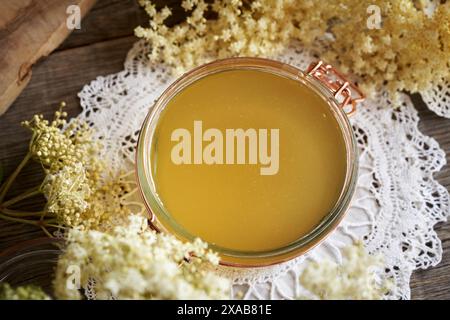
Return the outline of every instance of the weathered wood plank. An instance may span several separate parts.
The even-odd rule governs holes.
[[[419,270],[413,273],[411,280],[411,291],[413,299],[441,299],[450,300],[450,223],[447,222],[440,225],[436,228],[438,235],[442,242],[443,252],[442,261],[435,267],[424,270]]]
[[[441,263],[435,267],[424,270],[419,270],[413,273],[411,280],[411,291],[413,299],[450,299],[450,223],[439,223],[435,229],[442,242],[443,252]],[[419,129],[425,134],[432,137],[437,140],[441,147],[446,153],[447,165],[435,175],[436,179],[450,191],[450,119],[441,118],[436,115],[425,106],[421,100],[417,98],[413,100],[420,116]]]
[[[108,1],[100,1],[93,7],[89,13],[83,20],[81,24],[81,29],[72,31],[72,33],[57,50],[61,51],[71,48],[88,45],[94,43],[133,35],[133,31],[136,26],[147,23],[147,18],[145,12],[139,8],[136,0],[110,0]]]
[[[29,137],[28,132],[19,126],[20,121],[29,118],[36,113],[43,113],[50,117],[59,102],[63,100],[68,103],[68,111],[72,116],[80,111],[77,95],[83,85],[101,75],[105,75],[122,70],[126,53],[136,39],[132,36],[134,27],[140,23],[145,23],[146,19],[133,0],[100,0],[83,21],[81,30],[73,33],[60,48],[33,69],[33,79],[8,111],[0,119],[0,164],[4,166],[6,176],[10,173],[25,154]],[[424,271],[416,271],[411,279],[412,297],[418,299],[450,299],[450,223],[443,223],[436,228],[444,249],[442,262],[437,266]],[[416,99],[414,101],[419,110],[421,119],[420,126],[422,132],[435,138],[447,153],[447,159],[450,163],[450,120],[438,117]],[[41,236],[43,232],[33,227],[0,221],[0,250],[20,241]],[[36,174],[36,168],[27,168],[20,179],[20,184],[13,188],[12,193],[18,193],[39,183],[40,174]],[[447,166],[435,176],[443,185],[450,189],[450,170]],[[38,206],[41,200],[37,199],[30,202],[31,207]]]
[[[140,25],[148,25],[148,17],[144,11],[139,6],[136,0],[104,0],[97,3],[83,20],[80,30],[75,30],[71,35],[57,50],[64,50],[70,48],[86,45],[97,42],[134,35],[134,28]],[[180,6],[180,0],[158,0],[154,2],[160,7],[167,6],[173,9],[173,15],[166,20],[168,24],[174,24],[182,19],[183,12]]]
[[[127,37],[69,50],[56,52],[36,67],[34,79],[30,87],[26,88],[10,109],[0,118],[0,159],[8,159],[5,169],[5,174],[11,171],[13,163],[19,160],[19,155],[24,152],[26,147],[25,143],[29,137],[28,133],[20,127],[20,121],[28,119],[35,113],[42,113],[47,116],[51,116],[60,101],[66,101],[68,105],[67,109],[73,116],[79,112],[79,102],[77,94],[85,84],[99,76],[117,72],[123,69],[123,61],[127,52],[135,41],[134,37]]]

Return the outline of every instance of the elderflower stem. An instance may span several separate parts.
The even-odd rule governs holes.
[[[130,176],[135,174],[135,171],[133,170],[131,170],[119,176],[119,179],[124,179]],[[133,182],[135,181],[131,181],[129,182]]]
[[[22,200],[41,194],[42,192],[39,187],[37,187],[23,193],[2,203],[2,207],[6,208]]]
[[[40,223],[36,221],[19,218],[13,217],[8,216],[1,213],[0,214],[0,218],[1,218],[8,221],[29,224],[37,226],[41,225],[40,224]]]
[[[136,193],[137,193],[138,189],[139,190],[138,188],[134,188],[134,189],[130,191],[126,194],[123,197],[122,195],[122,199],[125,199],[130,197]]]
[[[60,225],[49,223],[45,223],[45,226],[50,227],[52,227],[60,229],[68,230],[71,228],[64,227]]]
[[[51,223],[57,223],[58,219],[57,221],[57,218],[51,218],[46,220],[43,222],[47,225],[49,225]]]
[[[13,210],[6,208],[1,208],[0,211],[5,214],[9,216],[16,217],[25,217],[40,216],[42,215],[44,211],[30,212],[25,212],[14,210]]]
[[[8,178],[1,188],[0,197],[0,203],[2,203],[7,192],[16,178],[23,168],[31,158],[31,154],[29,151],[24,158],[15,170]]]
[[[0,218],[8,221],[21,223],[33,225],[41,228],[49,237],[53,237],[48,231],[45,227],[50,227],[61,228],[61,226],[52,223],[57,221],[55,220],[57,219],[50,219],[42,221],[37,221],[25,219],[14,217],[8,216],[1,213],[0,214]]]
[[[53,238],[53,235],[49,232],[45,226],[41,225],[40,226],[41,228],[44,232],[49,238]]]
[[[41,213],[39,221],[41,221],[41,223],[44,219],[47,213],[47,210],[43,210]]]

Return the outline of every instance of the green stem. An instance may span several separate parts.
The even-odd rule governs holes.
[[[46,211],[28,212],[24,212],[16,210],[13,210],[5,208],[0,208],[0,212],[1,212],[9,216],[16,217],[25,217],[40,216]]]
[[[49,226],[58,228],[62,226],[60,226],[55,224],[53,224],[53,222],[57,222],[56,219],[49,219],[41,221],[31,220],[15,217],[13,217],[0,213],[0,218],[8,221],[21,223],[33,225],[39,227],[43,228],[41,227]]]
[[[17,222],[22,223],[29,224],[37,226],[40,226],[40,223],[36,221],[19,218],[13,217],[8,216],[1,213],[0,214],[0,218],[1,218],[8,221]]]
[[[61,226],[61,225],[54,224],[48,223],[46,223],[45,226],[50,227],[58,228],[60,229],[64,229],[68,230],[69,228]]]
[[[45,220],[46,225],[47,224],[52,223],[56,223],[58,220],[56,218],[53,218]]]
[[[22,200],[41,194],[42,192],[40,189],[40,187],[36,187],[17,196],[6,201],[2,204],[2,207],[8,207]]]
[[[40,226],[41,228],[44,232],[49,238],[53,238],[53,235],[49,232],[45,226],[41,225]]]
[[[24,158],[12,174],[11,174],[3,185],[1,189],[0,196],[0,203],[2,203],[7,192],[16,178],[23,168],[31,158],[31,154],[29,151]]]
[[[47,210],[43,210],[41,213],[40,217],[40,221],[43,221],[47,213]]]

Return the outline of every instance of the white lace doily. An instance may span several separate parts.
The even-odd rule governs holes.
[[[322,244],[307,255],[274,267],[247,269],[220,268],[219,272],[225,273],[234,280],[234,290],[244,290],[244,297],[256,299],[267,298],[293,298],[302,292],[297,280],[305,259],[319,260],[329,256],[339,262],[341,258],[341,248],[359,239],[363,240],[370,253],[380,253],[384,256],[387,267],[386,271],[394,277],[395,285],[391,298],[409,299],[410,295],[409,280],[413,270],[427,268],[440,262],[442,251],[441,243],[432,227],[438,222],[444,221],[449,213],[449,193],[433,179],[433,174],[445,164],[445,155],[435,140],[420,133],[418,129],[418,116],[408,96],[402,95],[400,105],[394,105],[385,94],[381,94],[375,99],[366,101],[351,120],[357,137],[360,151],[360,170],[357,190],[349,212],[337,230]],[[132,168],[137,138],[141,124],[155,100],[173,79],[165,66],[150,64],[146,56],[148,49],[141,40],[130,51],[125,62],[124,70],[116,74],[98,78],[85,86],[79,94],[83,111],[78,117],[96,127],[98,136],[105,143],[104,154],[111,163],[113,169]],[[450,116],[448,96],[449,84],[444,82],[442,86],[422,95],[428,106],[438,114]],[[278,59],[304,70],[313,59],[309,53],[300,49],[291,47]]]

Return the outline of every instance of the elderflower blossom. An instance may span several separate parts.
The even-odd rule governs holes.
[[[108,233],[96,231],[83,231],[72,229],[68,235],[68,244],[58,262],[54,284],[56,297],[63,299],[77,299],[81,298],[79,291],[67,287],[66,283],[70,275],[65,272],[69,266],[76,266],[80,267],[81,285],[84,289],[90,281],[95,280],[95,293],[97,299],[226,299],[229,295],[230,284],[228,280],[224,279],[205,269],[206,265],[216,265],[218,261],[217,255],[207,249],[207,245],[198,239],[191,243],[184,243],[169,234],[158,234],[147,227],[146,220],[138,216],[130,215],[128,226],[118,226]]]
[[[81,163],[78,163],[72,166],[65,166],[57,174],[48,174],[45,179],[42,188],[48,202],[47,207],[48,212],[55,215],[62,224],[69,226],[75,226],[80,224],[81,213],[85,211],[89,206],[87,200],[91,194],[91,189],[87,181],[85,170]]]
[[[55,174],[48,174],[45,179],[41,187],[43,192],[47,199],[47,204],[46,206],[48,214],[54,215],[60,224],[70,227],[75,227],[83,229],[93,229],[102,231],[106,231],[117,225],[123,224],[132,211],[126,199],[133,191],[133,182],[120,177],[108,177],[103,179],[101,183],[94,184],[86,177],[88,170],[81,164],[71,166],[66,166]],[[138,213],[143,213],[143,205],[139,204],[141,207],[133,212]]]
[[[150,28],[138,27],[134,31],[138,37],[146,39],[151,45],[149,57],[151,61],[163,61],[171,66],[175,75],[217,58],[223,58],[235,56],[249,56],[272,57],[283,51],[293,39],[300,40],[305,46],[314,50],[322,58],[334,64],[342,70],[355,76],[367,94],[371,94],[385,85],[392,93],[403,90],[414,92],[425,90],[450,77],[450,2],[437,3],[437,8],[431,14],[425,10],[429,1],[399,0],[353,0],[331,1],[304,0],[300,1],[288,0],[273,1],[269,0],[235,1],[216,0],[211,3],[204,0],[183,0],[181,6],[186,12],[187,17],[185,21],[172,27],[165,26],[164,22],[171,14],[171,10],[166,7],[159,11],[151,0],[140,0],[139,3],[144,7],[150,18]],[[381,19],[381,28],[368,28],[368,20],[370,15],[367,11],[368,7],[373,5],[380,7]],[[207,20],[206,15],[216,17]]]
[[[352,73],[360,78],[364,89],[369,93],[385,83],[391,92],[406,90],[412,92],[427,90],[444,78],[450,78],[450,2],[439,4],[433,14],[429,16],[421,6],[417,6],[416,1],[408,0],[367,0],[363,1],[345,0],[342,7],[334,6],[335,11],[331,18],[344,20],[344,22],[333,25],[331,31],[337,40],[330,43],[331,49],[325,53],[324,57],[340,65],[344,71]],[[381,12],[382,24],[379,29],[370,29],[366,27],[368,15],[365,11],[369,5],[375,5],[379,7]]]
[[[15,288],[11,287],[8,283],[0,283],[0,300],[50,300],[50,298],[42,289],[38,287],[33,285],[21,286]]]
[[[381,271],[384,265],[382,257],[369,255],[366,251],[362,243],[359,243],[348,247],[343,250],[343,264],[339,265],[329,260],[324,260],[320,262],[310,262],[305,268],[300,277],[300,284],[317,298],[327,300],[340,300],[344,299],[357,300],[378,300],[383,298],[391,286],[391,282],[384,278],[379,278],[376,272]]]
[[[77,227],[83,229],[107,230],[118,224],[122,223],[131,212],[126,199],[133,190],[134,181],[123,178],[123,173],[113,174],[108,171],[107,166],[100,153],[102,146],[93,136],[93,131],[85,124],[74,121],[69,124],[66,123],[67,113],[61,110],[66,105],[62,102],[60,110],[55,113],[54,121],[45,120],[42,115],[35,115],[31,121],[26,121],[22,124],[33,132],[29,150],[33,158],[40,163],[44,169],[46,176],[40,188],[47,200],[46,209],[46,215],[56,217],[59,224],[69,227]],[[143,212],[141,208],[137,212]]]
[[[101,144],[92,139],[92,133],[88,126],[75,121],[71,122],[64,130],[63,128],[66,124],[67,113],[61,110],[66,104],[62,102],[60,110],[55,112],[55,118],[51,121],[44,119],[42,115],[35,115],[31,121],[24,121],[22,125],[32,131],[32,137],[29,148],[31,154],[37,161],[41,163],[46,173],[54,173],[66,166],[73,166],[80,163],[84,165],[89,165],[88,178],[94,181],[99,180],[100,172],[103,168],[103,163],[98,157],[98,152],[101,148]]]

